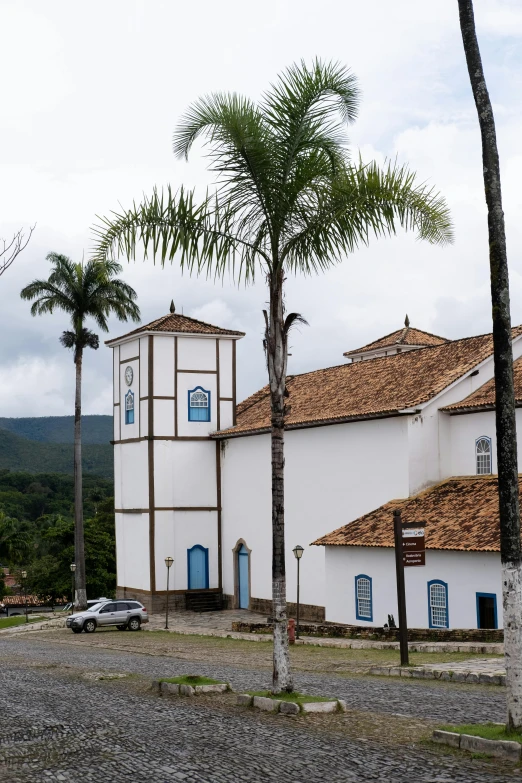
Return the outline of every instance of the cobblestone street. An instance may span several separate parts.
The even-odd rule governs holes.
[[[413,781],[424,783],[496,783],[520,778],[519,770],[451,753],[421,743],[436,722],[503,720],[504,690],[466,686],[302,672],[295,675],[298,689],[325,695],[334,694],[349,701],[350,712],[330,719],[268,715],[235,707],[233,695],[190,699],[162,699],[153,695],[148,684],[154,677],[195,672],[228,680],[237,690],[267,687],[270,671],[232,664],[226,654],[217,654],[214,663],[191,661],[180,657],[111,649],[122,637],[116,633],[97,634],[106,647],[93,646],[89,637],[73,638],[60,631],[0,638],[0,659],[2,663],[2,709],[0,713],[0,780],[12,783],[38,783],[42,781],[91,781],[102,783],[145,780],[149,783],[166,783],[170,781],[267,781],[288,779],[298,781]],[[96,672],[133,674],[128,679],[96,680],[92,675]],[[135,649],[146,635],[131,636]]]

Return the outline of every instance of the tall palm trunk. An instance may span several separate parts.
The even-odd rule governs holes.
[[[507,693],[507,723],[509,728],[522,727],[522,569],[515,405],[509,288],[504,216],[502,207],[500,169],[493,112],[485,80],[476,33],[472,0],[459,0],[460,25],[470,80],[478,115],[482,140],[483,172],[485,192],[488,211],[489,252],[490,262],[496,402],[496,419],[501,557],[502,569],[504,629]]]
[[[75,576],[75,607],[81,610],[86,609],[87,605],[85,564],[84,541],[83,508],[82,473],[81,432],[81,391],[82,371],[83,349],[79,348],[75,356],[76,376],[75,401],[74,436],[74,518],[75,558],[76,567]]]
[[[273,664],[273,692],[292,691],[293,685],[290,668],[287,621],[284,516],[284,423],[287,356],[284,328],[283,285],[283,275],[280,271],[270,281],[270,317],[267,325],[266,344],[271,404],[271,452],[272,474],[272,534],[273,540],[272,591],[274,631]]]

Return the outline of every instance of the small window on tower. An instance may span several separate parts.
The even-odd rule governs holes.
[[[492,473],[491,456],[491,438],[483,436],[476,440],[476,471],[477,475],[484,475]]]
[[[209,422],[211,418],[210,397],[210,391],[205,390],[199,386],[188,392],[188,421],[198,421]]]
[[[134,393],[129,390],[125,396],[125,424],[134,424]]]

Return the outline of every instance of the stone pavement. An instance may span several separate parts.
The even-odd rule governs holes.
[[[86,679],[85,672],[132,673],[150,678],[194,672],[229,680],[236,689],[267,687],[268,672],[233,668],[220,659],[209,665],[90,647],[90,636],[80,636],[71,644],[57,643],[38,634],[1,637],[2,705],[0,712],[0,781],[7,783],[43,783],[47,781],[100,783],[185,781],[189,783],[256,783],[289,780],[311,783],[412,783],[507,783],[521,778],[517,768],[456,755],[409,740],[389,740],[395,725],[408,718],[413,727],[415,718],[441,722],[501,720],[506,709],[502,690],[473,687],[447,686],[443,683],[356,677],[346,678],[298,673],[296,687],[311,693],[335,693],[349,702],[353,713],[335,718],[329,729],[322,718],[294,718],[264,714],[229,705],[225,700],[213,702],[195,699],[161,699],[126,678],[110,681]],[[372,723],[382,724],[381,733],[364,736],[364,715]]]

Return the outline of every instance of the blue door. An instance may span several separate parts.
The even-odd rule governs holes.
[[[208,549],[196,544],[195,546],[188,550],[187,554],[188,560],[188,589],[206,589],[209,587],[208,564]]]
[[[248,609],[249,607],[249,558],[248,551],[244,545],[241,545],[241,547],[238,551],[238,569],[239,591],[239,608]]]

